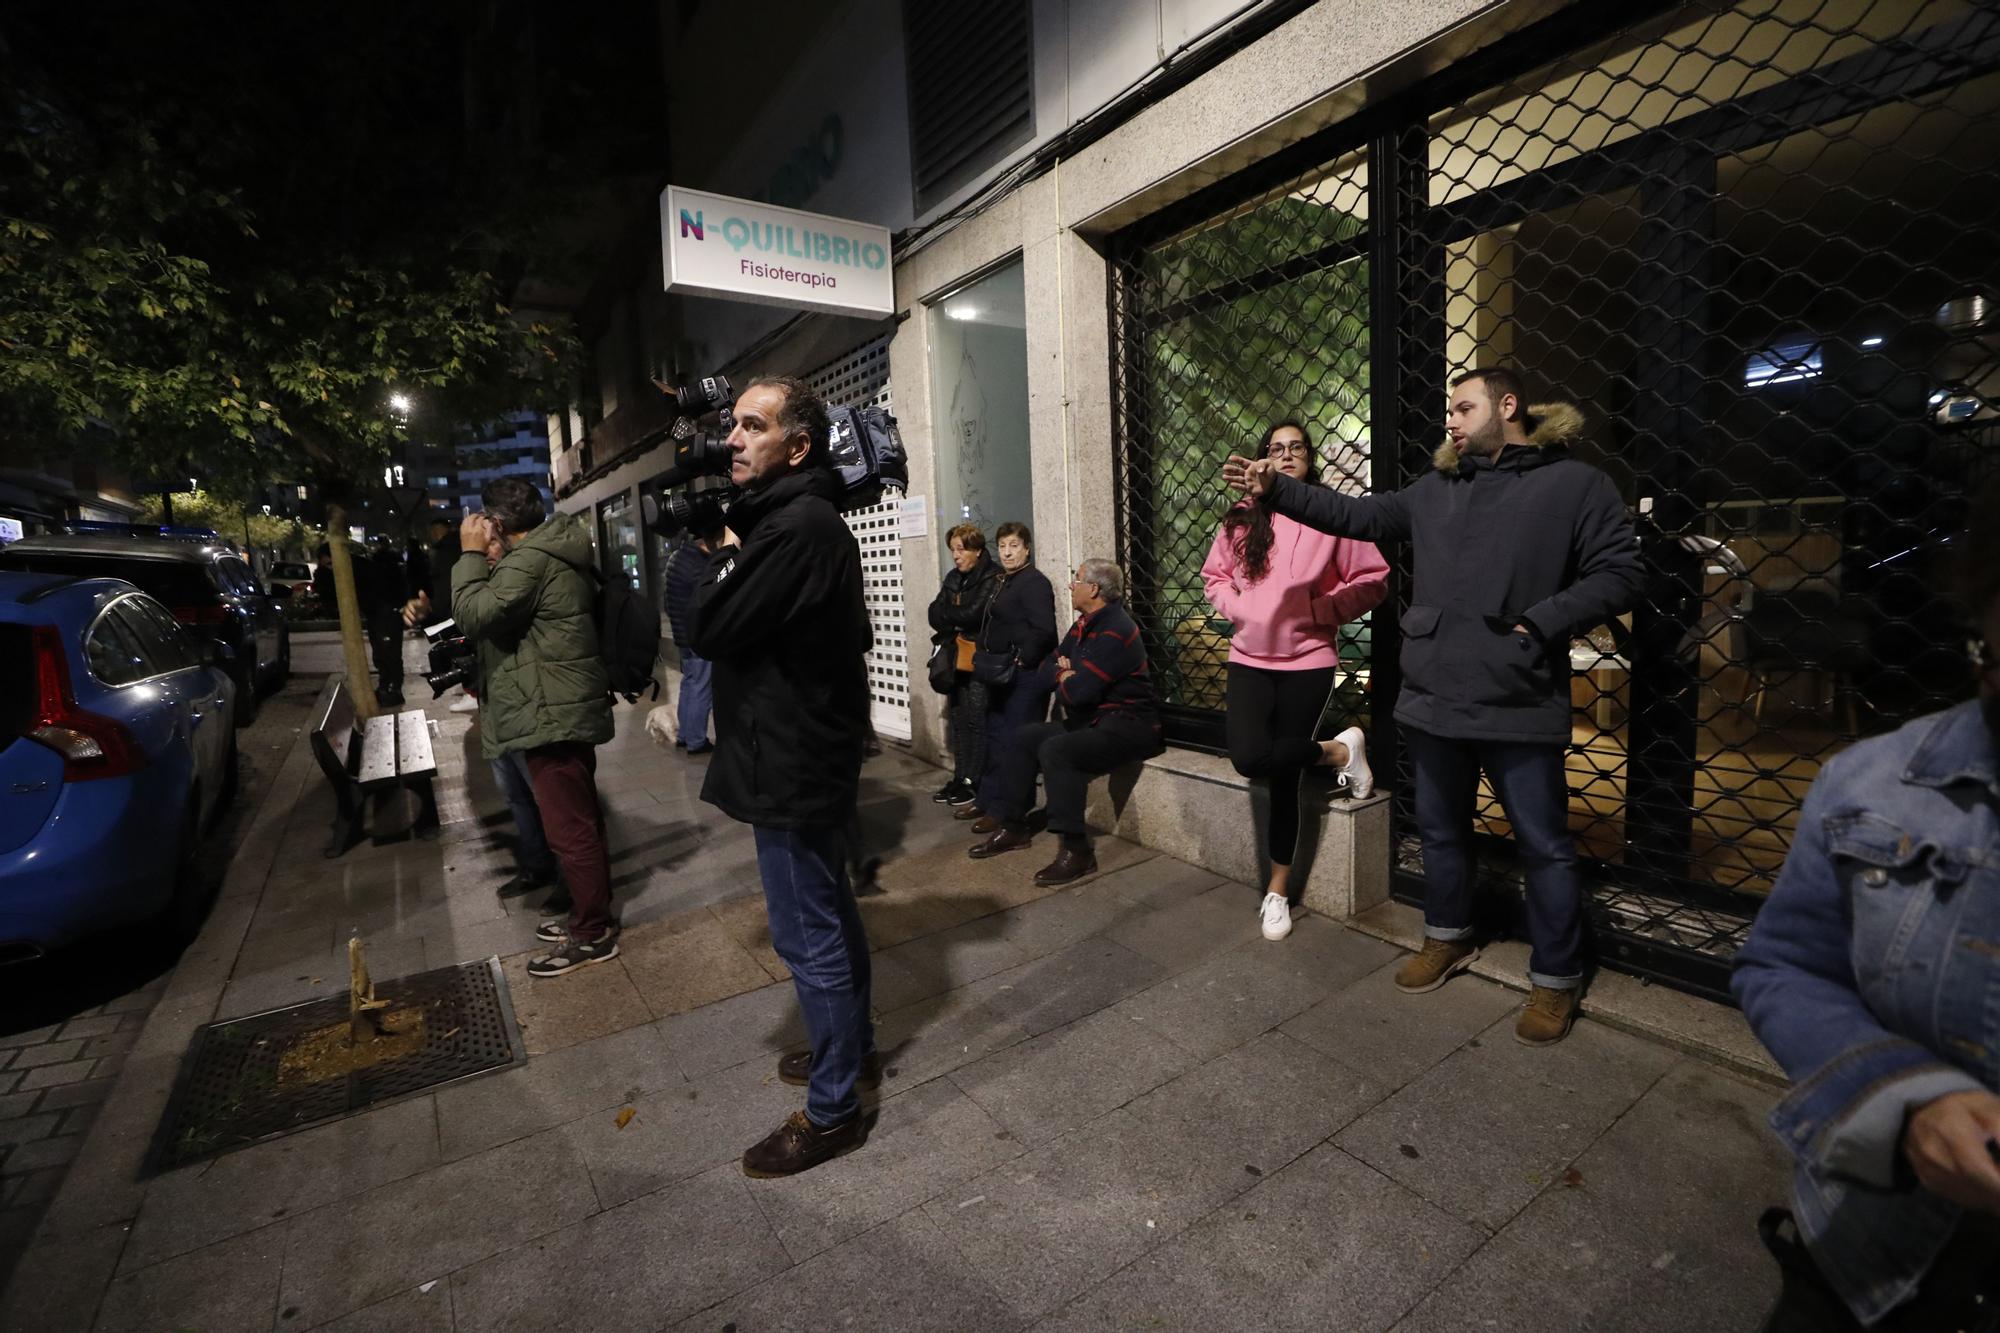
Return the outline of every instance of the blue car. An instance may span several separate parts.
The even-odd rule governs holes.
[[[190,937],[207,905],[199,868],[202,835],[233,794],[236,778],[235,683],[218,661],[224,650],[199,646],[161,603],[124,580],[0,571],[0,963],[25,961],[112,926],[155,920]]]

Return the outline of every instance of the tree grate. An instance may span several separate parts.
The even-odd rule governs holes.
[[[303,1130],[459,1080],[524,1062],[525,1052],[498,960],[489,958],[377,984],[387,1014],[401,1016],[384,1047],[394,1053],[353,1071],[317,1079],[298,1068],[313,1039],[348,1024],[348,998],[341,995],[203,1026],[194,1036],[147,1162],[150,1175]]]

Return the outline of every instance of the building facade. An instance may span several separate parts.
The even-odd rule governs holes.
[[[777,96],[740,125],[723,118],[720,66],[676,82],[671,100],[676,182],[878,223],[896,230],[896,317],[878,324],[662,296],[653,234],[597,300],[598,382],[552,430],[559,504],[624,524],[641,553],[648,468],[645,377],[783,369],[829,375],[880,355],[887,372],[860,387],[892,404],[911,454],[911,512],[883,514],[884,620],[917,627],[946,561],[940,534],[956,520],[1032,522],[1038,562],[1058,587],[1087,555],[1120,559],[1168,707],[1171,747],[1110,815],[1123,831],[1243,879],[1257,874],[1240,781],[1216,755],[1227,628],[1204,606],[1197,570],[1226,504],[1219,465],[1284,416],[1310,423],[1329,479],[1359,491],[1401,487],[1430,465],[1449,379],[1477,365],[1508,363],[1588,417],[1579,454],[1612,474],[1642,531],[1650,582],[1639,608],[1573,641],[1572,827],[1584,849],[1606,961],[1713,995],[1784,854],[1806,786],[1839,747],[1959,698],[1972,688],[1937,561],[1980,483],[2000,470],[2000,241],[1986,200],[2000,183],[2000,7],[1988,0],[1754,0],[1602,5],[1536,0],[1210,4],[1197,0],[927,6],[858,0],[773,25]],[[1391,709],[1411,553],[1390,550],[1395,595],[1347,636],[1334,715],[1362,721],[1394,800],[1380,857],[1396,895],[1414,900],[1423,884]],[[907,687],[877,712],[903,711],[917,753],[943,754],[942,701]],[[715,50],[737,19],[717,5],[676,6],[668,33]],[[1495,887],[1512,878],[1500,810],[1484,802]]]

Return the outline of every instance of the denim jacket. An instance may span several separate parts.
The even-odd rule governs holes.
[[[1958,1221],[1958,1209],[1920,1188],[1901,1156],[1901,1134],[1909,1111],[1946,1093],[2000,1086],[2000,762],[1975,700],[1853,746],[1826,766],[1807,795],[1791,854],[1736,963],[1733,988],[1757,1034],[1795,1083],[1770,1120],[1798,1161],[1793,1200],[1799,1227],[1827,1278],[1863,1323],[1873,1323],[1913,1293]]]

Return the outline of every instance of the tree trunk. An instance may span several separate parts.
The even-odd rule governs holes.
[[[342,506],[329,503],[327,507],[327,535],[335,584],[336,600],[347,680],[357,722],[375,716],[378,710],[369,671],[368,654],[349,545],[345,512]]]

